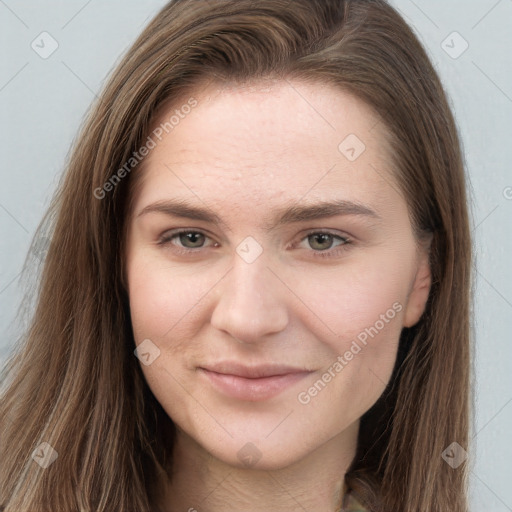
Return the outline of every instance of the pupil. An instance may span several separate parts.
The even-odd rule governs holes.
[[[200,246],[202,241],[201,239],[202,235],[200,233],[196,233],[190,232],[192,233],[182,233],[180,236],[180,242],[185,246],[190,243],[192,246],[197,247],[195,246]]]
[[[332,243],[332,239],[331,235],[327,234],[315,234],[317,235],[312,235],[314,243],[312,244],[313,248],[322,249],[328,249],[331,247]],[[323,248],[321,245],[323,244],[327,244],[327,246],[323,246]],[[319,240],[319,245],[315,241]],[[316,244],[318,246],[316,247],[314,247]],[[318,247],[320,244],[321,247]]]

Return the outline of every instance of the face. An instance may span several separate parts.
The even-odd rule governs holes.
[[[281,82],[229,88],[211,85],[174,106],[159,119],[152,134],[154,145],[145,159],[127,230],[126,271],[134,336],[146,380],[156,398],[181,431],[207,451],[228,464],[242,466],[250,456],[263,468],[280,468],[300,460],[330,440],[346,433],[379,398],[390,378],[395,361],[401,328],[415,324],[423,312],[430,285],[428,258],[415,239],[406,204],[393,176],[384,128],[370,108],[350,95],[325,84]],[[165,130],[160,127],[174,115],[179,120]]]

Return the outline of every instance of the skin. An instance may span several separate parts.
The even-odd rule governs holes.
[[[369,107],[349,94],[327,84],[277,81],[230,87],[212,84],[191,94],[199,103],[146,157],[127,232],[126,270],[135,343],[150,339],[161,353],[150,365],[140,365],[152,392],[178,427],[173,476],[159,498],[163,510],[242,511],[337,510],[341,503],[344,475],[355,454],[360,417],[376,402],[391,377],[402,327],[415,325],[423,312],[431,284],[427,246],[415,240],[406,205],[390,169],[390,156],[383,126]],[[227,359],[245,364],[281,363],[313,371],[309,375],[277,395],[262,401],[232,399],[216,389],[197,369],[204,364]],[[292,205],[306,205],[337,199],[364,204],[378,216],[342,214],[269,227],[278,211]],[[306,404],[298,400],[299,393],[306,391],[349,349],[356,338],[394,306],[399,309],[353,358]],[[172,216],[161,212],[139,213],[157,201],[180,198],[216,214],[222,221],[218,223]],[[356,134],[367,148],[352,162],[337,147],[348,134]],[[237,254],[237,246],[250,235],[263,251],[251,264]],[[205,234],[191,239],[176,236],[160,246],[161,237],[177,227]],[[236,454],[250,442],[258,462],[249,464]],[[311,231],[332,233],[334,237],[308,237]],[[161,118],[169,118],[175,106]]]

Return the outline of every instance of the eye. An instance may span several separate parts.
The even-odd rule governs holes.
[[[315,231],[307,234],[306,237],[301,240],[301,243],[307,242],[308,246],[312,249],[315,254],[315,257],[333,257],[339,255],[340,252],[348,249],[347,245],[351,244],[351,240],[347,237],[323,231]]]
[[[179,252],[182,248],[183,252],[192,251],[195,249],[203,249],[205,242],[210,239],[202,232],[193,230],[182,230],[180,231],[168,232],[161,236],[157,243],[160,245],[173,245]]]
[[[200,231],[183,229],[164,233],[160,238],[157,243],[163,246],[169,246],[171,249],[179,254],[190,254],[209,246],[218,246],[218,244],[212,241],[207,235]],[[324,231],[314,231],[309,233],[300,241],[300,245],[307,249],[303,245],[305,241],[314,254],[314,257],[336,257],[343,251],[348,250],[348,245],[352,243],[350,238]],[[207,244],[208,240],[211,243]]]

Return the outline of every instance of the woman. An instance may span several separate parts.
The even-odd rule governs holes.
[[[23,347],[7,367],[0,407],[0,502],[6,511],[288,510],[467,511],[465,450],[468,442],[470,244],[462,160],[456,127],[442,87],[421,45],[400,16],[382,0],[224,0],[220,2],[174,0],[155,17],[114,72],[82,130],[60,188],[39,230],[51,239],[42,274],[36,310]]]

